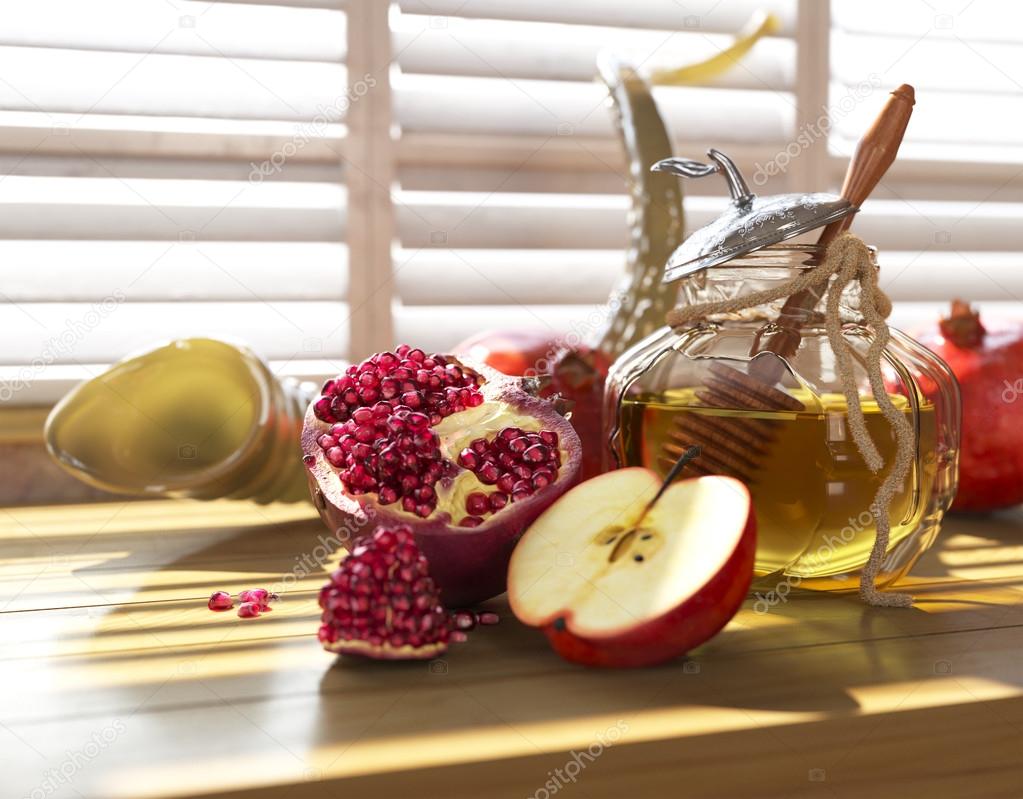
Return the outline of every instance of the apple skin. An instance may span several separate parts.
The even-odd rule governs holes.
[[[695,594],[676,608],[623,634],[607,637],[582,637],[571,632],[571,613],[563,614],[564,623],[550,622],[542,628],[555,651],[566,660],[588,666],[609,667],[642,667],[658,665],[682,655],[711,638],[724,627],[738,611],[746,597],[753,578],[756,546],[756,518],[752,507],[738,546],[721,569]]]

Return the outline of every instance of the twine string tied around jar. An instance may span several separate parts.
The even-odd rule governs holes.
[[[890,300],[879,287],[869,248],[859,237],[846,232],[834,240],[818,265],[775,287],[726,300],[694,304],[673,309],[666,316],[666,323],[673,327],[704,318],[711,314],[735,312],[782,299],[805,289],[826,286],[825,325],[827,336],[835,356],[836,366],[847,405],[848,422],[854,441],[868,468],[875,473],[883,470],[885,463],[867,430],[853,368],[851,345],[843,336],[839,302],[845,288],[855,281],[859,285],[861,313],[874,333],[864,360],[874,400],[894,432],[897,448],[892,467],[875,494],[870,509],[875,521],[876,534],[870,555],[861,575],[859,593],[863,601],[873,606],[908,607],[914,602],[910,594],[878,591],[875,581],[887,550],[890,534],[889,508],[894,495],[903,485],[912,465],[916,444],[913,426],[895,406],[886,389],[881,371],[881,357],[889,341],[889,331],[886,320],[892,309]]]

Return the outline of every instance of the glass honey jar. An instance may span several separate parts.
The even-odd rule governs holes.
[[[608,468],[643,465],[664,477],[684,449],[698,444],[702,451],[682,475],[727,474],[742,479],[752,494],[758,525],[756,577],[816,589],[854,589],[874,544],[876,529],[871,503],[896,454],[896,438],[872,391],[865,364],[875,333],[861,312],[861,284],[849,282],[840,296],[841,336],[852,355],[853,375],[865,426],[885,464],[879,472],[869,469],[851,434],[846,396],[826,327],[823,299],[792,314],[784,298],[726,313],[712,314],[675,327],[665,326],[631,348],[614,363],[607,378],[604,422]],[[880,360],[886,394],[914,431],[914,452],[908,476],[889,504],[890,537],[876,582],[880,588],[898,580],[933,542],[956,489],[960,414],[959,388],[945,362],[906,335],[892,328]],[[788,282],[820,263],[824,252],[815,245],[775,243],[737,251],[708,268],[704,262],[722,256],[721,224],[710,243],[686,242],[690,250],[704,248],[681,282],[681,304],[694,305],[748,296]],[[799,328],[798,347],[783,357],[765,350],[765,342],[778,334],[783,307],[789,315],[785,324]],[[749,395],[746,390],[762,379],[765,358],[774,360],[771,385]],[[747,225],[740,238],[754,229],[763,238],[771,225]],[[749,397],[768,397],[771,402],[758,403]],[[674,255],[668,269],[680,267]]]

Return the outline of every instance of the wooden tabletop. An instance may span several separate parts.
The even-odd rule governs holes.
[[[500,599],[489,604],[502,615],[499,626],[479,629],[439,660],[426,663],[378,663],[332,658],[318,646],[316,594],[326,570],[311,561],[323,530],[308,508],[169,501],[0,510],[0,796],[7,797],[361,797],[734,797],[1021,797],[1023,781],[1023,512],[953,520],[913,576],[914,609],[867,609],[851,596],[797,595],[763,612],[751,600],[724,632],[686,659],[657,669],[623,672],[587,670],[559,661],[540,634],[517,624]],[[251,621],[206,610],[206,598],[215,588],[235,592],[247,587],[279,587],[284,595],[272,613]]]

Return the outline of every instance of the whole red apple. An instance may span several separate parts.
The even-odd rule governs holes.
[[[632,667],[654,665],[678,657],[712,637],[734,616],[745,598],[752,579],[756,542],[756,524],[748,490],[740,481],[724,476],[703,477],[672,483],[652,506],[648,505],[661,486],[660,478],[648,469],[626,468],[596,477],[573,488],[554,503],[530,526],[512,555],[507,579],[510,607],[521,622],[542,629],[557,653],[571,661],[592,666]]]
[[[1023,404],[1023,322],[1005,320],[981,322],[980,315],[963,301],[953,300],[949,317],[941,319],[937,327],[920,333],[917,338],[946,362],[958,379],[961,389],[963,412],[958,491],[952,510],[987,511],[1023,503]]]

